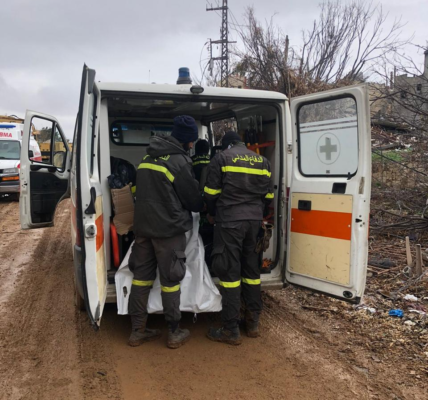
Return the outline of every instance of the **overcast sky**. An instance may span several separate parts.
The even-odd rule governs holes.
[[[208,56],[203,46],[208,38],[218,39],[221,20],[215,12],[206,12],[206,0],[40,0],[15,0],[7,2],[7,7],[2,7],[1,18],[2,34],[0,64],[0,114],[15,114],[23,117],[27,108],[57,117],[66,133],[71,139],[77,111],[82,68],[84,63],[97,71],[96,81],[149,82],[150,69],[150,81],[160,83],[176,83],[178,67],[188,66],[192,75],[200,75],[199,62]],[[269,18],[276,12],[275,21],[289,37],[292,45],[299,45],[302,30],[310,27],[319,12],[319,0],[229,0],[232,21],[242,22],[242,16],[247,6],[254,5],[257,18]],[[381,0],[384,10],[389,12],[390,20],[400,16],[408,23],[403,30],[403,36],[415,34],[415,42],[425,46],[428,36],[427,20],[428,10],[428,0]],[[237,37],[232,30],[231,40]],[[209,0],[214,6],[217,0]]]

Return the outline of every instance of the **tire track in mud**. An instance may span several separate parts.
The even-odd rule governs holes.
[[[120,399],[120,387],[114,367],[104,347],[104,343],[99,334],[90,327],[86,313],[77,312],[74,305],[74,273],[71,249],[69,202],[64,200],[56,210],[55,227],[21,232],[19,224],[19,210],[18,203],[0,203],[0,216],[2,223],[0,231],[13,232],[1,249],[1,274],[10,277],[0,282],[1,292],[7,291],[8,295],[0,299],[2,308],[0,315],[0,398],[5,400],[26,399],[85,399],[92,393],[97,394],[106,393],[106,398]],[[19,272],[14,277],[13,268],[18,268]],[[10,252],[3,249],[10,246]]]
[[[41,237],[42,231],[21,231],[19,220],[19,203],[0,197],[0,305],[7,300],[9,296],[12,292],[16,281],[22,274],[26,266],[32,259],[32,254],[37,244],[37,239]]]
[[[116,367],[109,344],[108,332],[102,328],[96,332],[90,325],[86,312],[82,312],[76,311],[77,315],[77,326],[79,347],[78,352],[81,365],[81,385],[84,399],[89,400],[115,399],[118,400],[123,399],[122,395],[121,382],[116,372]]]
[[[75,315],[73,307],[73,293],[70,264],[71,260],[69,230],[69,213],[67,205],[63,203],[57,211],[54,228],[47,228],[26,233],[25,240],[14,243],[13,252],[20,253],[25,252],[32,247],[33,241],[37,241],[37,245],[30,255],[30,259],[21,272],[5,305],[6,315],[2,315],[0,338],[2,344],[0,373],[2,377],[1,392],[2,398],[12,399],[81,398],[79,379],[79,365],[76,352],[77,344],[77,336],[75,326]],[[19,228],[19,221],[13,225]]]
[[[73,306],[72,265],[70,249],[69,218],[68,202],[64,202],[57,211],[55,220],[56,226],[35,231],[20,232],[18,203],[11,204],[1,209],[1,214],[9,219],[8,228],[18,232],[8,240],[12,249],[7,255],[2,248],[2,270],[7,269],[7,261],[14,257],[25,254],[27,261],[20,265],[21,270],[12,288],[7,288],[10,282],[2,281],[2,291],[7,290],[11,292],[2,305],[0,336],[1,345],[0,350],[0,398],[9,400],[20,399],[82,399],[80,380],[80,368],[77,350],[78,344],[75,310]]]

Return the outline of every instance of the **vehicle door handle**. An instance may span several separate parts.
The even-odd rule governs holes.
[[[300,210],[307,211],[311,211],[311,201],[307,200],[299,200],[298,203],[298,209]]]
[[[96,213],[95,207],[96,195],[96,191],[95,187],[91,187],[90,191],[91,199],[89,204],[85,211],[85,214],[91,215]]]

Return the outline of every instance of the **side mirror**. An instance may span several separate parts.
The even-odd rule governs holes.
[[[63,170],[65,169],[66,153],[65,151],[59,151],[54,153],[53,165],[57,168]]]

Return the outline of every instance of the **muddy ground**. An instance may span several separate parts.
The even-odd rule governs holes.
[[[165,348],[166,330],[161,316],[150,316],[150,326],[163,328],[163,339],[132,349],[126,343],[130,328],[129,318],[116,315],[115,305],[109,305],[104,312],[101,330],[94,333],[85,314],[77,311],[74,306],[73,267],[71,252],[69,203],[64,202],[57,211],[55,227],[34,231],[20,231],[18,203],[2,199],[0,206],[0,399],[7,399],[249,399],[427,399],[427,374],[421,366],[415,370],[414,365],[428,349],[409,349],[409,353],[401,352],[399,358],[385,359],[389,349],[381,352],[370,344],[377,335],[380,341],[388,332],[382,331],[384,325],[372,324],[368,316],[350,306],[343,305],[319,295],[314,296],[303,290],[291,288],[265,294],[265,309],[262,320],[262,337],[257,339],[244,338],[242,346],[234,347],[211,342],[204,337],[208,327],[219,320],[217,314],[200,315],[194,324],[192,315],[185,315],[183,325],[191,330],[192,340],[178,351]]]

